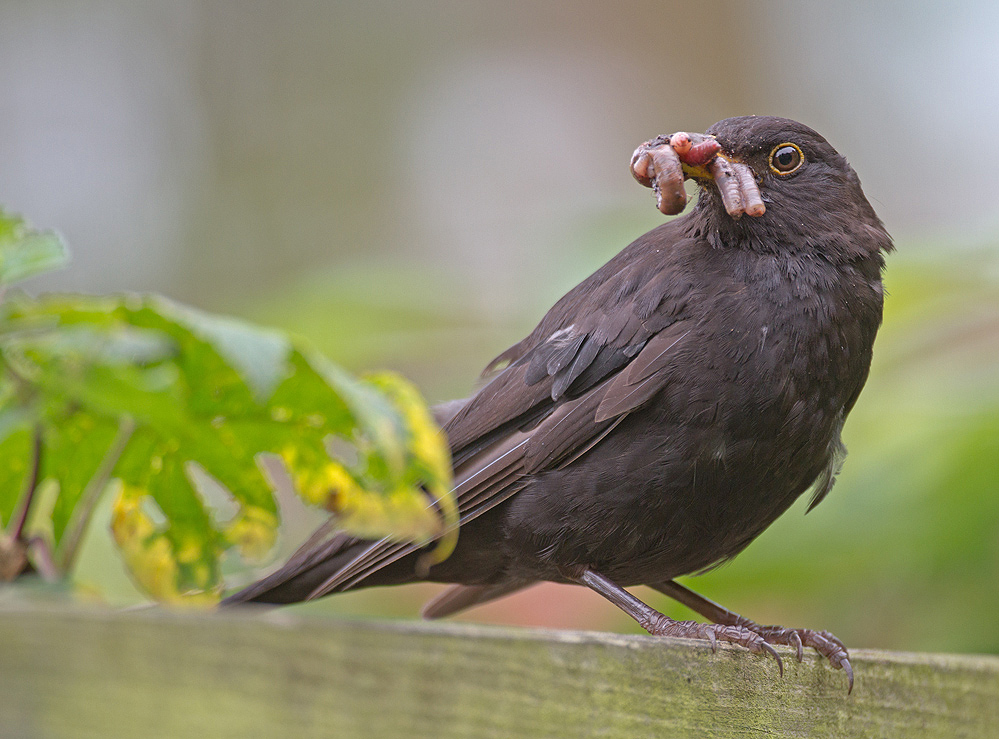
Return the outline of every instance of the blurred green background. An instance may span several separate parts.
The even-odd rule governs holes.
[[[660,219],[649,194],[633,182],[626,166],[635,145],[661,132],[703,129],[719,118],[752,113],[790,116],[814,126],[850,159],[899,248],[889,261],[887,314],[869,384],[845,429],[850,455],[834,493],[808,517],[798,504],[734,562],[688,582],[694,589],[758,621],[831,629],[852,646],[999,653],[999,181],[999,149],[994,144],[999,106],[999,5],[991,2],[834,3],[508,2],[295,2],[0,0],[0,202],[64,233],[74,250],[74,266],[33,289],[148,290],[300,333],[352,371],[393,367],[416,381],[433,402],[469,393],[484,363],[526,333],[559,296]],[[599,597],[578,588],[545,585],[466,615],[485,622],[638,631],[638,627]],[[104,518],[91,530],[76,579],[79,593],[117,605],[139,601],[111,547]],[[359,617],[413,617],[432,586],[344,595],[304,607],[308,612]],[[302,540],[317,518],[289,502],[282,556]],[[674,616],[685,611],[646,591],[643,595]],[[234,570],[234,584],[254,574]]]

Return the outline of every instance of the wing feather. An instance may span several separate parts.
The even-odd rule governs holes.
[[[450,441],[456,481],[454,492],[461,526],[520,492],[534,474],[572,462],[600,442],[619,422],[669,384],[673,363],[671,355],[692,331],[684,320],[690,285],[664,264],[684,243],[681,219],[677,219],[638,239],[557,303],[527,338],[502,353],[487,368],[486,373],[508,363],[470,399],[445,404],[434,410]],[[280,570],[262,581],[281,584],[335,557],[350,557],[329,576],[310,593],[310,599],[355,586],[383,567],[420,549],[415,545],[385,539],[367,542],[327,530],[321,537],[318,533]],[[493,595],[489,590],[455,597],[455,606]]]

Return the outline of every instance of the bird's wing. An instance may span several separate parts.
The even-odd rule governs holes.
[[[451,444],[455,473],[455,496],[461,526],[517,493],[533,473],[566,465],[593,447],[630,412],[654,396],[668,379],[671,353],[691,332],[692,323],[685,310],[690,286],[677,271],[663,268],[661,250],[639,240],[602,269],[556,304],[532,335],[506,353],[514,361],[469,400],[442,407],[439,414]],[[416,545],[386,539],[369,543],[342,537],[325,540],[321,561],[354,547],[358,553],[309,594],[312,599],[354,586],[379,569],[419,549]],[[317,566],[316,551],[296,555],[279,577],[287,582],[305,567]]]
[[[634,243],[556,304],[531,335],[499,356],[490,366],[505,360],[512,362],[455,413],[445,426],[456,466],[513,429],[530,428],[565,403],[585,395],[638,359],[651,339],[688,316],[687,305],[693,286],[682,270],[668,268],[670,253],[682,250],[683,243],[669,244],[669,234],[656,229]]]
[[[635,359],[650,368],[658,356],[662,366],[632,380],[627,373],[618,372],[578,397],[557,404],[549,399],[551,409],[541,421],[528,430],[508,431],[503,437],[478,450],[456,467],[454,493],[459,511],[459,527],[521,491],[532,473],[567,465],[593,447],[629,413],[653,396],[668,378],[663,353],[683,339],[689,331],[684,322],[679,322],[648,342]],[[376,571],[417,550],[417,545],[385,539],[370,544],[309,595],[315,598],[356,585]],[[616,415],[599,414],[604,401],[612,402]],[[343,544],[359,544],[344,539]],[[314,556],[306,561],[315,563]]]

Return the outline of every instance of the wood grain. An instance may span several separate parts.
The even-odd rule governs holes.
[[[450,624],[348,622],[297,618],[278,612],[266,614],[185,615],[154,610],[130,613],[80,610],[0,609],[0,736],[5,738],[92,737],[428,737],[632,737],[999,737],[999,658],[859,651],[852,654],[858,681],[853,695],[847,697],[845,677],[811,654],[799,665],[785,649],[786,674],[780,679],[774,662],[731,647],[714,652],[701,643],[609,634],[502,629]]]

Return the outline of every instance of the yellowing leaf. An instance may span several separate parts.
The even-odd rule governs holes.
[[[331,496],[337,491],[345,491],[349,494],[357,493],[364,494],[358,484],[344,466],[326,457],[320,457],[318,461],[305,458],[303,447],[288,446],[280,454],[286,465],[300,497],[311,505],[329,508]]]
[[[408,446],[409,454],[429,469],[435,476],[432,482],[448,480],[451,472],[451,463],[448,443],[443,433],[437,426],[414,385],[395,373],[380,373],[366,378],[367,382],[383,392],[393,403],[397,411],[401,413],[410,437]]]
[[[368,377],[367,381],[387,396],[402,414],[409,436],[407,447],[411,458],[409,468],[417,474],[412,481],[416,489],[411,489],[412,493],[422,492],[418,488],[425,489],[429,493],[443,520],[440,525],[438,546],[429,554],[430,562],[441,562],[453,552],[458,536],[458,510],[451,491],[452,468],[448,442],[443,432],[438,428],[415,386],[397,374],[391,373],[381,373]]]
[[[210,588],[211,573],[197,563],[202,557],[201,542],[189,540],[178,548],[142,509],[142,502],[146,492],[134,486],[119,484],[118,494],[113,505],[111,527],[114,538],[136,582],[156,600],[166,603],[208,607],[217,602],[220,596],[220,588]],[[182,564],[193,564],[194,577],[203,587],[182,587]]]
[[[359,381],[314,352],[277,333],[183,308],[158,297],[133,295],[108,297],[54,296],[36,300],[24,297],[0,302],[0,358],[17,360],[19,376],[32,392],[0,392],[0,418],[37,419],[44,446],[42,476],[59,490],[51,520],[54,542],[69,563],[78,542],[78,508],[89,506],[110,480],[119,486],[111,529],[136,582],[160,602],[213,601],[221,588],[221,558],[230,548],[251,559],[261,559],[274,544],[279,519],[273,487],[260,462],[264,454],[282,457],[303,500],[333,512],[338,525],[357,536],[439,543],[433,554],[440,559],[453,549],[457,516],[450,492],[448,448],[414,386],[392,374]],[[13,459],[0,466],[0,481],[24,478],[25,460]],[[24,448],[25,427],[5,436],[0,422],[0,448]],[[0,513],[11,515],[18,493],[0,493]],[[332,459],[326,447],[332,439],[341,439],[344,457]]]
[[[231,546],[237,547],[241,555],[245,558],[256,561],[263,559],[274,546],[278,524],[277,516],[272,512],[256,507],[245,507],[223,531],[226,542]]]
[[[379,538],[386,537],[402,541],[411,541],[421,544],[427,543],[442,533],[443,521],[427,496],[412,488],[400,488],[388,494],[372,494],[355,485],[339,489],[334,489],[328,507],[333,512],[340,527],[363,538]]]

